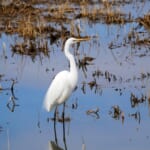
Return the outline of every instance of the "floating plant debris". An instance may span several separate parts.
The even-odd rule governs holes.
[[[131,93],[130,100],[131,104],[131,108],[132,106],[133,108],[139,105],[140,104],[145,102],[147,98],[146,96],[142,95],[141,98],[136,97],[133,93]]]
[[[130,116],[128,117],[130,117],[134,118],[137,122],[138,120],[139,125],[141,121],[141,115],[139,111],[136,112],[128,115]]]
[[[69,117],[64,117],[66,118],[60,117],[57,116],[56,119],[57,122],[63,123],[64,122],[70,122],[71,120],[71,118]],[[53,118],[50,119],[50,120],[54,121],[55,119]],[[49,118],[48,120],[49,122]]]
[[[110,116],[116,120],[119,120],[121,117],[122,123],[124,123],[125,115],[123,111],[122,111],[118,105],[114,105],[113,107],[112,105],[110,112],[109,110],[109,114],[112,115]]]
[[[92,115],[90,116],[96,117],[96,119],[99,119],[100,118],[99,113],[99,108],[94,108],[96,109],[91,109],[86,111],[87,116],[88,115]]]

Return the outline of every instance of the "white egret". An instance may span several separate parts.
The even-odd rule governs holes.
[[[71,37],[65,42],[64,51],[65,55],[69,61],[70,65],[70,69],[69,71],[65,70],[60,72],[57,74],[49,87],[45,96],[44,102],[44,106],[47,111],[51,111],[55,106],[57,109],[57,105],[63,104],[69,97],[75,88],[77,84],[78,77],[78,73],[76,64],[74,58],[74,56],[70,53],[69,49],[70,45],[71,45],[78,42],[85,41],[89,40],[90,38],[89,37],[83,38],[75,38]],[[55,108],[55,112],[56,114],[56,110]],[[56,117],[55,115],[54,119]]]

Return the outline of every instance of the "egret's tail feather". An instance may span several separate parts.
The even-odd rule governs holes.
[[[43,105],[44,109],[49,112],[51,109],[50,100],[45,97]]]

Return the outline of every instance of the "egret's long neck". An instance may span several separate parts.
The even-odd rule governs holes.
[[[70,53],[69,48],[71,46],[66,44],[65,47],[65,54],[70,63],[70,73],[76,76],[77,76],[77,69],[75,61],[73,55]]]

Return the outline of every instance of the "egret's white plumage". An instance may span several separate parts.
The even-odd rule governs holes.
[[[44,102],[44,106],[47,111],[51,111],[54,107],[63,103],[68,99],[72,92],[75,88],[77,83],[78,77],[78,73],[76,65],[74,58],[74,56],[70,53],[69,48],[71,44],[83,41],[86,41],[90,39],[88,38],[70,38],[66,41],[65,45],[64,50],[65,55],[69,61],[70,63],[70,70],[68,71],[62,71],[57,74],[51,84],[45,96]]]

